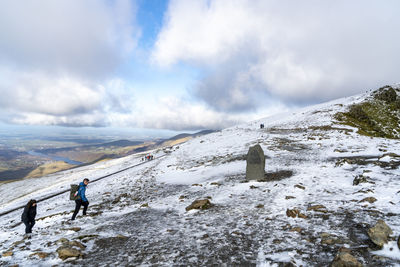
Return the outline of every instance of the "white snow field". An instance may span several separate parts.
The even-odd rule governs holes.
[[[400,266],[400,253],[396,242],[400,232],[400,171],[397,164],[400,160],[400,140],[361,136],[355,128],[338,124],[333,118],[334,113],[346,110],[348,105],[362,101],[368,94],[362,94],[255,121],[196,138],[178,146],[152,151],[156,159],[90,184],[85,192],[90,203],[87,216],[83,217],[80,212],[75,221],[69,221],[75,204],[66,193],[38,203],[36,224],[30,239],[24,238],[24,225],[20,223],[21,209],[0,217],[0,265],[9,266],[187,266],[329,266],[340,249],[346,248],[364,266]],[[23,180],[0,185],[0,213],[25,204],[32,198],[38,199],[69,188],[71,183],[78,183],[84,178],[94,179],[140,163],[143,153],[66,171],[40,178]],[[275,180],[245,182],[246,156],[249,147],[260,143],[266,156],[266,172]],[[374,249],[366,231],[381,219],[393,230],[392,239],[380,250]],[[85,247],[76,247],[83,255],[62,260],[56,251],[64,241],[80,241]],[[210,209],[185,211],[194,200],[209,198],[213,205]],[[368,178],[368,182],[353,185],[353,180],[358,174]],[[297,209],[303,216],[292,218],[287,215],[287,209]],[[372,196],[376,201],[366,201]],[[263,122],[265,129],[258,127]]]

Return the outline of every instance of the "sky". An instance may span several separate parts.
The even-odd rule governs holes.
[[[10,125],[83,128],[87,127],[171,131],[194,131],[204,129],[220,129],[292,109],[360,93],[386,85],[400,82],[400,15],[400,0],[347,0],[329,1],[307,0],[122,0],[0,0],[0,127]]]

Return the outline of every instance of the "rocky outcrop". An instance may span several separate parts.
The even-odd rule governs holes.
[[[388,242],[389,235],[393,233],[390,227],[382,220],[378,220],[378,221],[375,226],[369,229],[368,231],[368,235],[374,244],[375,244],[380,248],[382,248],[384,244]]]
[[[186,211],[188,211],[194,209],[199,209],[203,210],[208,209],[212,206],[211,201],[210,203],[209,199],[200,199],[193,201],[187,208],[186,206]]]
[[[249,148],[246,159],[247,164],[246,167],[246,179],[249,180],[260,180],[264,179],[265,173],[265,156],[263,151],[260,145],[256,145],[254,146]]]
[[[351,255],[350,253],[344,252],[339,252],[334,259],[334,260],[331,265],[331,267],[362,267],[363,265],[359,262],[358,262],[356,258]]]

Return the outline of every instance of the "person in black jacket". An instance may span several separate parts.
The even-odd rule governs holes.
[[[25,232],[27,234],[32,233],[32,229],[35,223],[36,211],[36,200],[32,199],[27,203],[27,204],[24,209],[23,213],[21,217],[22,222],[24,223],[26,227]]]

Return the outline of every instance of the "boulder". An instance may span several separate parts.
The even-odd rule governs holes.
[[[359,261],[358,263],[357,259],[350,254],[346,252],[340,252],[335,256],[334,260],[331,265],[333,267],[361,267],[363,266]]]
[[[264,152],[259,144],[249,148],[246,159],[247,164],[246,167],[246,179],[249,180],[257,180],[264,179],[265,173],[265,157]]]
[[[56,251],[58,254],[59,258],[60,258],[63,260],[68,259],[66,258],[76,257],[76,258],[84,256],[83,255],[83,253],[79,250],[71,247],[65,246],[61,246],[63,247],[59,247]]]
[[[378,220],[378,221],[375,226],[369,229],[368,230],[368,235],[374,244],[375,244],[380,248],[382,248],[384,244],[388,243],[388,239],[389,235],[393,233],[390,227],[382,220]]]
[[[193,201],[187,208],[186,206],[186,211],[188,211],[194,209],[199,209],[203,210],[208,209],[210,208],[212,204],[211,203],[209,200],[210,199],[201,199]]]

